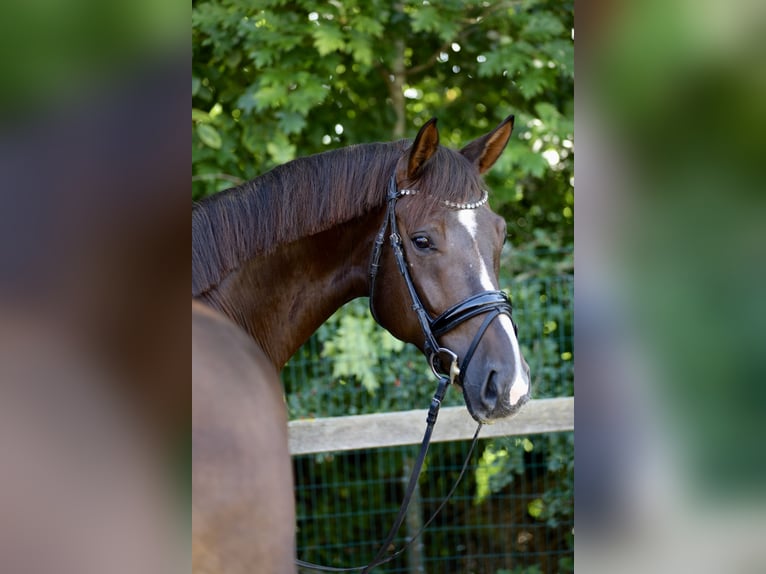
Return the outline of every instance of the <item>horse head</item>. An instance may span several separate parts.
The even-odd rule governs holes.
[[[412,144],[400,158],[389,186],[388,210],[379,233],[371,269],[370,301],[371,309],[378,322],[399,339],[415,344],[429,357],[435,370],[448,371],[450,361],[459,371],[454,381],[461,385],[468,410],[476,421],[487,422],[513,414],[530,398],[529,368],[521,353],[508,299],[499,289],[498,276],[501,250],[506,236],[506,222],[488,207],[487,193],[481,176],[492,167],[506,146],[513,128],[512,115],[491,131],[458,151],[441,146],[435,118],[423,125]],[[382,242],[389,239],[391,247]]]

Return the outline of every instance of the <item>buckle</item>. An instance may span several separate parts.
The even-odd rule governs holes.
[[[457,380],[460,374],[460,370],[458,364],[458,356],[452,351],[444,347],[440,347],[431,353],[428,359],[432,371],[436,377],[447,376],[451,384]],[[445,365],[450,365],[444,373],[439,368],[444,369]]]

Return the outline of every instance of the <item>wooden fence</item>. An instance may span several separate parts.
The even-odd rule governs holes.
[[[297,420],[289,422],[289,441],[291,454],[298,455],[315,453],[419,444],[423,437],[427,409],[364,415]],[[531,400],[518,414],[490,425],[485,425],[480,434],[482,438],[501,436],[523,435],[574,430],[574,397]],[[441,408],[431,441],[438,442],[468,440],[472,438],[477,424],[470,416],[464,406]]]

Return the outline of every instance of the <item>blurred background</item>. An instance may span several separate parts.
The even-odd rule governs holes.
[[[576,339],[578,344],[576,430],[576,561],[582,572],[764,572],[766,552],[763,545],[766,450],[763,443],[766,400],[763,324],[766,317],[763,293],[766,248],[765,201],[762,162],[766,68],[763,61],[766,8],[762,2],[650,1],[588,4],[578,12],[578,43],[576,235],[577,286]]]
[[[188,282],[188,83],[189,79],[188,6],[175,2],[9,1],[0,6],[0,394],[0,571],[10,574],[56,572],[79,574],[188,572],[189,559],[189,322],[185,299]]]

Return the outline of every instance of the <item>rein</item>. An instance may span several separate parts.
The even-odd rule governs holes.
[[[493,320],[501,314],[511,317],[512,308],[508,297],[503,291],[485,291],[468,297],[432,319],[420,299],[408,268],[396,219],[396,203],[401,197],[415,195],[419,191],[410,189],[398,190],[395,173],[390,179],[387,192],[387,212],[374,244],[370,267],[370,287],[369,304],[372,317],[380,324],[373,302],[377,277],[387,230],[390,230],[389,239],[398,268],[404,280],[425,339],[424,350],[432,371],[438,380],[437,387],[430,404],[426,420],[427,424],[419,454],[412,471],[398,515],[374,558],[365,566],[341,568],[322,566],[296,559],[296,565],[310,569],[331,572],[351,572],[360,571],[364,574],[376,567],[400,556],[422,533],[431,523],[452,496],[465,472],[477,442],[482,423],[478,424],[468,453],[457,479],[446,496],[431,516],[418,531],[402,548],[390,555],[385,555],[403,522],[425,460],[440,407],[449,385],[461,384],[468,365],[481,339]],[[477,332],[459,367],[457,354],[439,344],[437,338],[478,314],[487,315]],[[449,209],[475,209],[485,204],[488,198],[486,191],[478,202],[468,203],[442,202]]]

